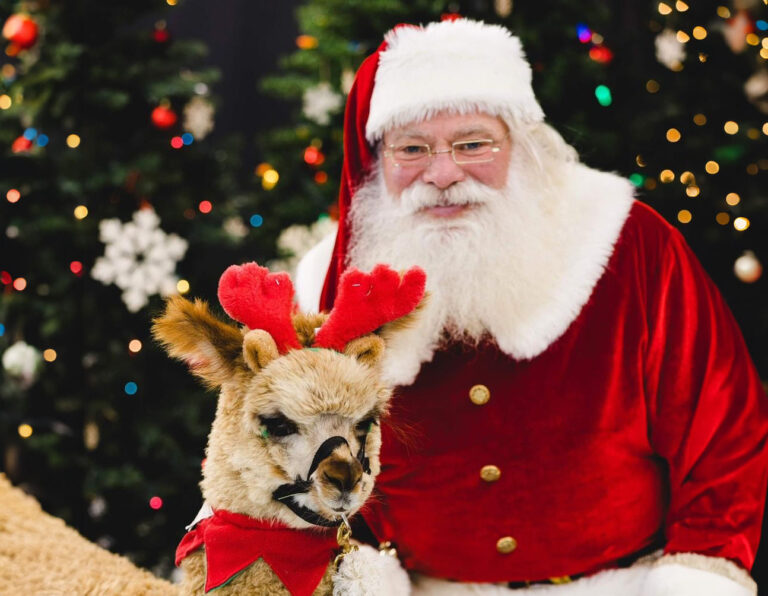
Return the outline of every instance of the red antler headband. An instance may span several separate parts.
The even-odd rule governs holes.
[[[314,346],[341,351],[347,343],[413,311],[424,295],[426,279],[424,271],[415,266],[402,275],[385,265],[377,265],[370,274],[352,268],[342,275],[334,308],[326,321],[316,334]],[[218,293],[220,303],[229,316],[252,329],[263,329],[272,335],[281,354],[301,347],[291,320],[293,305],[293,285],[287,273],[272,273],[253,262],[240,266],[230,266],[220,278]]]

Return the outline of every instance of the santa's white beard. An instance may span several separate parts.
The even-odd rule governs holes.
[[[395,198],[386,191],[380,168],[376,167],[374,176],[355,193],[350,214],[351,234],[348,265],[369,271],[376,263],[385,263],[399,270],[418,265],[426,271],[429,300],[418,321],[419,342],[430,351],[452,341],[476,343],[492,334],[493,321],[503,315],[510,296],[521,291],[515,284],[515,261],[522,257],[514,251],[521,238],[535,232],[522,228],[534,222],[524,212],[538,209],[533,205],[542,203],[540,193],[530,184],[534,177],[511,166],[505,189],[494,189],[469,178],[441,191],[431,185],[417,181]],[[473,204],[470,209],[456,218],[430,217],[417,211],[427,206],[468,204]]]

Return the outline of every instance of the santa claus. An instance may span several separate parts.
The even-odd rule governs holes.
[[[300,264],[297,284],[303,309],[331,309],[340,273],[349,266],[367,269],[382,261],[403,269],[417,264],[427,271],[430,299],[417,324],[393,337],[384,368],[387,376],[399,388],[384,429],[379,495],[363,514],[377,540],[391,544],[413,577],[415,594],[505,594],[689,596],[755,595],[757,589],[749,574],[759,539],[767,474],[768,403],[733,317],[678,231],[635,197],[628,180],[581,165],[574,150],[546,123],[531,86],[531,72],[518,39],[502,27],[461,19],[419,27],[401,26],[389,32],[380,48],[362,64],[348,100],[345,121],[345,153],[338,233],[315,248]]]

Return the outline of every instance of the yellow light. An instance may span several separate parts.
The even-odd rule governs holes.
[[[729,223],[730,219],[730,215],[726,212],[719,212],[716,216],[716,220],[718,224],[722,225],[726,225]]]
[[[701,113],[697,113],[699,114],[694,115],[693,120],[696,125],[701,126],[705,125],[707,121],[707,119],[705,115]]]
[[[647,178],[644,183],[644,187],[648,190],[654,190],[657,186],[656,180],[652,178]]]
[[[768,122],[767,122],[763,124],[762,129],[763,134],[768,135]]]
[[[646,86],[646,90],[650,93],[656,93],[659,91],[660,87],[659,83],[652,79],[647,81]]]
[[[81,138],[76,134],[71,134],[67,136],[66,140],[66,144],[71,148],[75,148],[79,146],[81,142]]]
[[[51,362],[55,361],[57,357],[57,352],[53,349],[49,348],[49,349],[44,350],[43,355],[44,360],[47,362]]]
[[[6,196],[7,201],[11,203],[15,203],[19,201],[21,197],[20,191],[17,189],[11,189],[7,191]]]
[[[678,41],[682,43],[686,43],[690,40],[690,36],[686,33],[684,31],[680,30],[679,32],[678,30],[676,36]]]
[[[762,47],[768,49],[768,37],[764,37],[761,42]]]
[[[139,339],[134,339],[129,342],[128,347],[130,352],[135,353],[139,352],[142,348],[142,343]],[[178,290],[178,286],[177,284],[177,288]]]
[[[684,12],[688,10],[689,6],[684,2],[682,0],[678,0],[675,5],[676,9],[680,12]]]
[[[12,104],[12,102],[11,97],[6,94],[2,94],[4,95],[0,95],[0,109],[4,110],[10,108]]]
[[[757,164],[753,163],[752,164],[748,164],[746,168],[746,172],[750,175],[754,175],[758,174],[759,170]]]
[[[677,217],[679,222],[685,224],[689,223],[692,219],[692,215],[690,211],[685,209],[678,212]]]
[[[762,48],[759,53],[762,58],[766,60],[768,60],[768,49],[766,48]]]
[[[747,132],[747,136],[752,140],[757,140],[759,137],[760,132],[759,129],[754,128],[750,128]]]
[[[177,291],[181,294],[186,294],[190,289],[190,285],[188,281],[183,279],[182,279],[177,282]]]
[[[700,62],[703,63],[704,63],[707,61],[708,57],[708,55],[704,53],[699,53],[698,57]]]
[[[693,185],[686,187],[686,192],[687,196],[691,197],[695,197],[699,195],[700,194],[700,190],[698,186]]]
[[[636,164],[640,167],[645,167],[646,165],[646,163],[642,156],[638,154],[636,157]]]
[[[733,135],[737,133],[739,129],[739,128],[738,124],[734,121],[727,121],[724,125],[724,131],[728,134]]]
[[[28,424],[22,424],[18,426],[18,434],[23,438],[29,438],[33,433],[33,427]]]
[[[746,40],[749,45],[756,46],[760,44],[760,40],[759,36],[754,33],[750,33],[746,36]]]
[[[14,78],[16,75],[16,71],[15,67],[11,64],[7,63],[8,64],[4,64],[0,70],[0,74],[1,74],[3,78],[10,79]]]
[[[704,27],[700,26],[696,26],[693,30],[693,34],[694,38],[698,40],[702,40],[706,38],[707,36],[707,31]]]
[[[277,171],[273,169],[268,169],[264,174],[262,180],[262,187],[266,190],[271,190],[277,183],[279,179],[279,175]]]
[[[693,173],[689,171],[684,171],[680,176],[680,181],[682,184],[686,184],[686,185],[695,183],[695,177]]]
[[[731,14],[730,10],[727,7],[723,6],[718,6],[717,11],[718,16],[719,16],[724,19],[726,19],[730,18]]]
[[[705,168],[706,172],[710,174],[715,174],[719,172],[719,165],[716,161],[711,160],[706,163]]]
[[[669,183],[674,181],[675,175],[673,171],[668,169],[664,169],[660,174],[659,178],[662,183]]]
[[[267,163],[261,163],[256,167],[255,172],[257,176],[262,177],[268,170],[273,169],[271,165]]]
[[[738,231],[744,231],[749,228],[750,222],[748,218],[744,217],[738,217],[733,221],[734,228]]]
[[[740,197],[737,193],[733,192],[730,192],[726,197],[726,203],[731,206],[733,206],[738,205],[740,201]]]
[[[604,40],[603,36],[597,33],[593,33],[591,37],[591,42],[596,45],[601,45],[604,41]]]
[[[681,134],[678,130],[674,128],[670,128],[666,134],[666,138],[668,141],[673,143],[678,142],[681,138]]]
[[[308,50],[312,49],[317,48],[319,43],[317,38],[313,36],[309,35],[301,35],[296,38],[296,42],[298,47],[303,50]]]
[[[176,6],[178,2],[178,0],[166,0],[166,1],[169,6]]]
[[[83,205],[78,205],[74,210],[74,215],[76,219],[81,220],[88,216],[88,212],[89,212],[87,207]]]
[[[667,15],[671,13],[672,12],[672,8],[668,5],[666,3],[660,2],[658,5],[658,12],[663,15]]]

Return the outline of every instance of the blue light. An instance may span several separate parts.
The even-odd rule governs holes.
[[[263,218],[261,215],[255,214],[253,215],[252,215],[249,221],[250,221],[250,225],[253,227],[260,227],[263,223]]]
[[[188,132],[181,135],[181,138],[185,146],[186,145],[190,145],[194,140],[194,136],[190,133]]]
[[[40,134],[36,139],[36,143],[41,147],[42,147],[46,146],[49,142],[49,138],[48,136],[44,134]]]
[[[757,22],[756,20],[756,25],[759,30],[764,31],[768,30],[768,23],[764,20],[758,20]]]
[[[134,382],[129,382],[125,384],[124,390],[127,395],[133,395],[137,393],[138,388],[137,384]]]
[[[27,128],[24,132],[23,134],[24,138],[31,141],[34,140],[37,135],[37,130],[34,128]]]
[[[578,24],[576,30],[577,28],[577,35],[579,40],[583,43],[587,43],[591,40],[592,34],[591,30],[584,24]]]
[[[5,331],[5,328],[3,324],[0,324],[0,337],[4,335]]]

